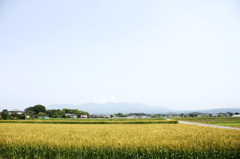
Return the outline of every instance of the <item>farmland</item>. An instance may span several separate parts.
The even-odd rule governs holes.
[[[42,120],[46,121],[53,120],[61,121],[59,120],[70,121],[141,121],[145,120],[143,121],[156,120],[167,120],[164,118],[88,118],[84,119],[78,118],[48,118],[44,119],[33,119],[36,120]]]
[[[0,120],[0,123],[27,123],[44,124],[177,124],[178,122],[177,120],[173,120],[169,121],[165,120],[111,120],[107,119],[91,120],[87,120],[83,119],[85,120]]]
[[[240,155],[240,132],[236,130],[218,129],[214,128],[180,124],[96,124],[35,124],[29,123],[25,124],[21,123],[0,123],[0,155],[4,158],[197,158],[238,158]]]
[[[192,122],[208,124],[216,125],[225,126],[237,127],[240,128],[240,118],[236,117],[189,117],[187,118],[183,117],[185,118],[174,118],[175,120],[179,120]]]

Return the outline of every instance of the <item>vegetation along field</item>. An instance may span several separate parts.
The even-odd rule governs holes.
[[[8,123],[0,123],[0,156],[3,158],[240,158],[240,131],[236,130],[222,129],[206,127],[202,127],[193,125],[175,124],[38,124]]]
[[[173,118],[176,120],[180,120],[192,122],[208,124],[217,125],[225,126],[238,127],[240,128],[240,118],[238,117],[186,117],[182,118]]]
[[[78,118],[51,118],[37,119],[37,118],[33,120],[42,120],[46,121],[51,120],[55,120],[59,121],[57,120],[72,121],[141,121],[145,120],[143,121],[156,120],[166,120],[166,118],[128,118],[124,117],[126,118],[88,118],[84,119]]]
[[[27,123],[44,124],[176,124],[179,122],[176,120],[170,120],[172,121],[164,120],[128,120],[121,120],[101,119],[97,120],[91,119],[92,120],[87,120],[83,119],[85,120],[0,120],[0,123]]]

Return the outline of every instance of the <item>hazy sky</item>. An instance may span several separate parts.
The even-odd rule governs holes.
[[[174,109],[200,109],[229,107],[240,108],[240,0],[203,0],[199,1],[185,0],[101,0],[77,1],[69,0],[43,0],[39,1],[29,0],[0,0],[0,110],[5,108],[10,109],[16,108],[21,109],[38,104],[48,105],[53,104],[80,104],[90,102],[100,103],[109,101],[134,103],[134,102],[166,107]]]

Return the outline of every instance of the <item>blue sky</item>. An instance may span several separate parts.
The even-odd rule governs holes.
[[[195,1],[187,0],[180,1],[156,0],[135,0],[127,1],[123,0],[89,1],[65,1],[61,0],[53,1],[32,1],[28,0],[14,1],[0,0],[0,110],[5,108],[10,109],[16,108],[21,109],[38,104],[48,105],[53,104],[80,104],[90,102],[102,103],[107,101],[136,103],[142,103],[174,109],[200,109],[240,107],[240,2],[236,0]]]

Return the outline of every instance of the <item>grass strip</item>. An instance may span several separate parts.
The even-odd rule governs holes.
[[[152,150],[140,148],[135,149],[127,148],[119,148],[103,147],[93,148],[89,147],[75,148],[55,147],[41,146],[28,146],[0,145],[0,155],[4,158],[27,158],[31,159],[44,158],[49,158],[53,159],[58,158],[72,159],[87,158],[89,159],[104,158],[122,159],[127,158],[135,159],[146,158],[150,159],[161,158],[189,159],[190,158],[207,159],[205,158],[211,159],[215,159],[219,158],[223,159],[238,158],[240,157],[240,149],[236,150],[213,149],[209,149],[200,151],[197,151],[193,149],[186,150],[180,149],[173,150],[168,148],[156,149],[150,149]]]
[[[45,124],[176,124],[179,122],[176,120],[171,120],[167,121],[163,120],[152,120],[142,121],[144,120],[136,121],[57,121],[37,120],[0,120],[0,123],[28,123]]]

